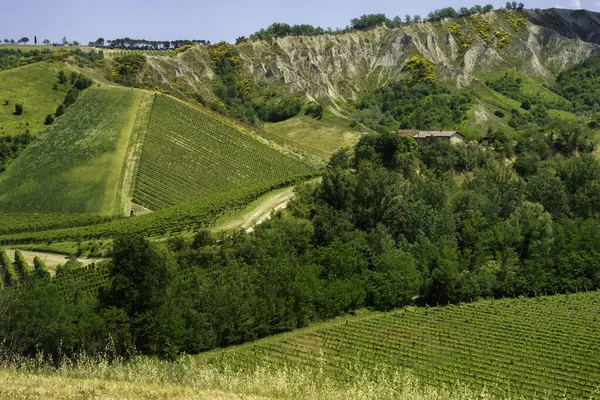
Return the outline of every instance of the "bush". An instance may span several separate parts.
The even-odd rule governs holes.
[[[52,114],[48,114],[45,119],[44,124],[47,125],[51,125],[54,121],[54,116],[53,118]]]
[[[323,118],[324,106],[318,103],[310,103],[307,108],[305,114],[308,115],[312,116],[312,117],[320,120]]]
[[[500,118],[504,118],[505,117],[505,113],[499,110],[498,110],[494,112],[494,115]]]
[[[66,110],[66,106],[64,104],[60,104],[57,108],[55,113],[56,117],[58,117],[64,114]]]
[[[63,104],[67,107],[74,103],[76,100],[78,96],[79,92],[77,89],[74,88],[70,90],[69,91],[66,96],[64,101]]]
[[[81,74],[80,74],[74,84],[75,88],[79,90],[83,90],[91,86],[92,84],[92,80]]]
[[[18,103],[16,104],[15,105],[15,115],[22,115],[24,108],[22,104]]]

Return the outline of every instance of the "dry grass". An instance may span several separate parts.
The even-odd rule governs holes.
[[[169,399],[345,399],[360,400],[364,399],[461,400],[476,398],[491,399],[485,392],[474,392],[459,384],[451,388],[435,388],[422,386],[411,374],[401,374],[382,376],[377,382],[361,379],[343,384],[331,381],[314,374],[290,368],[275,370],[259,367],[252,371],[237,372],[225,365],[211,366],[197,363],[188,357],[183,357],[180,361],[171,363],[141,357],[126,363],[109,364],[103,361],[82,360],[77,365],[66,363],[58,369],[37,365],[34,361],[6,364],[0,368],[0,399]]]

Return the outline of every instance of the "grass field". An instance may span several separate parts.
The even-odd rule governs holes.
[[[287,178],[309,172],[310,168],[302,162],[269,146],[249,135],[240,132],[168,96],[157,95],[153,105],[143,146],[134,192],[134,202],[152,210],[156,210],[225,192],[240,187]]]
[[[486,389],[488,393],[503,398],[593,399],[600,397],[600,320],[600,292],[594,292],[525,299],[511,299],[479,302],[438,308],[409,308],[387,313],[374,313],[327,322],[322,325],[265,339],[243,346],[201,354],[200,358],[217,360],[247,368],[253,365],[269,365],[276,369],[284,365],[304,366],[341,381],[358,379],[365,371],[372,371],[373,378],[384,372],[408,369],[421,381],[433,386],[441,387],[461,382],[476,390]]]
[[[254,400],[263,399],[310,399],[335,400],[339,399],[358,400],[376,399],[381,400],[468,400],[476,398],[483,400],[492,399],[485,392],[473,392],[460,383],[444,388],[435,388],[424,385],[410,374],[396,374],[382,379],[376,382],[360,380],[342,384],[312,372],[287,368],[275,371],[268,368],[256,368],[251,371],[235,372],[228,368],[217,368],[209,365],[197,364],[187,356],[175,363],[163,362],[148,358],[137,358],[127,363],[88,362],[84,361],[75,366],[69,365],[54,369],[22,364],[0,367],[0,399],[20,400],[27,399],[199,399],[213,400],[234,399]]]
[[[68,67],[62,63],[47,63],[37,63],[5,71],[0,71],[0,135],[13,135],[21,134],[28,130],[34,135],[40,133],[46,128],[44,121],[47,114],[54,113],[58,105],[63,103],[68,86],[58,84],[57,75],[58,71],[62,70],[68,73]],[[13,115],[16,103],[24,104],[24,113],[19,116]],[[58,91],[52,89],[56,82]],[[8,105],[4,104],[8,99]]]
[[[122,188],[124,164],[131,134],[134,129],[136,114],[145,92],[122,88],[100,88],[92,87],[83,92],[76,103],[70,106],[68,110],[16,159],[0,177],[0,212],[57,213],[84,213],[104,215],[122,215],[123,204],[127,199],[127,191]]]
[[[271,135],[273,140],[296,150],[310,154],[325,160],[328,160],[333,153],[343,147],[352,147],[360,138],[361,129],[349,127],[350,121],[332,114],[331,112],[326,111],[322,120],[317,120],[309,116],[303,115],[292,118],[282,122],[267,124],[264,127],[265,131]]]

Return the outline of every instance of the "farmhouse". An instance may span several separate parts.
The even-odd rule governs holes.
[[[452,143],[458,143],[464,141],[464,136],[456,131],[431,131],[409,130],[399,130],[392,132],[402,136],[410,136],[414,138],[418,144],[422,144],[427,143],[432,140],[446,140]]]

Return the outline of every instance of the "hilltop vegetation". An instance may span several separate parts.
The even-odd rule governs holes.
[[[244,133],[239,132],[227,125],[195,109],[167,96],[160,95],[155,98],[149,119],[137,176],[134,197],[134,202],[150,209],[155,210],[229,191],[236,188],[279,180],[309,173],[311,169],[300,161],[289,156]]]
[[[5,212],[86,213],[108,215],[118,215],[122,213],[120,180],[131,130],[141,93],[119,88],[90,88],[83,92],[72,106],[11,164],[5,172],[0,175],[0,211]]]

